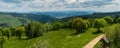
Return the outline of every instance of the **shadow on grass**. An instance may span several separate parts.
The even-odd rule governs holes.
[[[84,31],[82,32],[76,32],[72,34],[70,34],[71,36],[78,35],[86,32]]]
[[[104,32],[100,31],[102,30],[91,33],[93,34],[99,34]]]
[[[28,40],[37,38],[39,37],[30,37],[32,38],[28,37],[26,38],[22,38],[17,40]]]

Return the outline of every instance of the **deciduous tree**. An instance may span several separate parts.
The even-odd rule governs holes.
[[[107,23],[104,19],[95,19],[94,26],[94,27],[98,29],[97,33],[98,32],[100,32],[100,28],[105,26]]]
[[[62,26],[63,25],[59,22],[54,22],[53,25],[53,29],[55,30],[59,30]]]
[[[11,30],[8,28],[3,28],[2,31],[3,35],[7,36],[8,38],[8,40],[11,35]]]
[[[18,38],[21,39],[21,37],[25,31],[25,28],[23,27],[17,27],[16,30],[16,36],[20,37]]]
[[[25,28],[26,28],[26,36],[31,37],[29,38],[37,37],[43,35],[42,33],[44,30],[44,28],[42,24],[38,22],[32,21],[30,22],[32,23],[27,24]]]
[[[107,23],[111,24],[113,21],[113,19],[109,16],[105,16],[104,18]]]
[[[85,22],[80,18],[75,18],[72,23],[72,27],[76,30],[77,33],[83,32],[83,31],[86,27],[86,22]]]
[[[1,38],[0,36],[0,44],[1,48],[3,48],[3,46],[5,42],[6,40],[7,42],[7,37],[6,36],[2,36]]]

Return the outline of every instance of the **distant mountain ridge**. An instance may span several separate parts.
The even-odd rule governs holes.
[[[98,13],[94,13],[90,15],[79,15],[68,17],[63,18],[60,20],[65,21],[67,21],[72,19],[76,17],[78,17],[85,18],[83,17],[87,18],[85,17],[90,18],[101,18],[105,16],[111,16],[113,18],[117,17],[116,16],[120,17],[120,12],[103,12],[105,13],[101,12],[96,12]]]
[[[120,17],[120,11],[116,12],[107,12],[101,13],[103,12],[99,13],[93,13],[93,16],[101,16],[101,17],[105,16],[109,16],[113,17],[118,16]]]
[[[31,12],[32,14],[45,15],[43,14],[53,16],[57,18],[61,18],[73,16],[80,15],[87,15],[85,14],[90,15],[94,13],[93,11],[53,11],[55,12],[52,11],[50,12]]]

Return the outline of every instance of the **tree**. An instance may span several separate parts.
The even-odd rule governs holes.
[[[3,35],[7,36],[8,38],[8,40],[11,35],[11,30],[8,28],[3,28],[2,31]]]
[[[120,18],[119,18],[116,20],[118,24],[119,22],[120,24]]]
[[[75,18],[72,23],[72,27],[76,30],[76,34],[77,33],[83,32],[84,28],[85,30],[86,24],[81,18]]]
[[[68,28],[71,28],[72,30],[72,21],[71,20],[67,22],[68,26]]]
[[[33,29],[34,33],[34,37],[38,37],[43,35],[44,28],[43,24],[42,24],[38,22],[34,22],[34,31]]]
[[[44,30],[44,28],[42,24],[38,22],[32,21],[30,22],[32,23],[30,23],[25,26],[26,32],[26,36],[28,36],[30,38],[37,37],[43,35],[42,33]]]
[[[6,40],[7,42],[7,37],[6,36],[2,36],[1,38],[0,36],[0,44],[1,48],[3,48],[3,46],[5,42]]]
[[[59,22],[54,22],[53,25],[53,29],[55,30],[59,30],[62,26],[63,25]]]
[[[90,22],[87,20],[83,20],[85,24],[84,30],[85,29],[86,29],[90,27]]]
[[[45,27],[45,31],[49,31],[53,29],[53,26],[49,23],[47,23],[43,26]]]
[[[94,26],[94,27],[98,29],[97,33],[98,32],[100,32],[100,28],[105,26],[107,23],[104,19],[95,19]]]
[[[0,38],[2,36],[2,32],[0,30]]]
[[[72,30],[72,20],[67,20],[69,21],[63,22],[63,28],[71,28]]]
[[[108,28],[109,27],[105,28],[104,32],[106,32],[106,36],[109,41],[109,47],[112,48],[120,48],[120,30],[119,32],[120,28],[120,24],[119,24],[115,25],[114,30],[113,27],[111,29],[110,27]]]
[[[11,35],[14,36],[16,35],[16,29],[14,28],[10,28],[11,32]]]
[[[118,25],[115,29],[114,33],[115,32],[114,34],[113,43],[116,48],[120,48],[120,43],[118,43],[120,40],[119,36],[120,38],[120,32],[119,34],[120,30],[119,32],[120,28],[120,25]]]
[[[16,30],[16,36],[20,37],[18,38],[21,39],[21,37],[25,31],[25,28],[23,27],[17,27]]]
[[[105,16],[104,18],[106,22],[108,22],[110,25],[113,21],[113,19],[109,16]]]
[[[113,21],[113,23],[117,23],[117,19],[120,17],[117,15],[116,15]]]

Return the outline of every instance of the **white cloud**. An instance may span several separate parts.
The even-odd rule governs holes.
[[[120,2],[119,4],[120,0],[28,0],[26,1],[22,0],[18,0],[22,2],[16,3],[18,1],[14,0],[15,2],[14,4],[13,1],[12,1],[8,3],[8,0],[7,2],[3,1],[0,1],[0,7],[1,11],[14,11],[18,12],[31,11],[44,11],[59,10],[87,10],[90,11],[88,10],[99,11],[120,11],[119,7],[120,9]]]
[[[85,2],[85,0],[77,0],[80,2]]]
[[[69,3],[67,4],[75,3],[78,1],[76,0],[67,0],[65,1]]]

